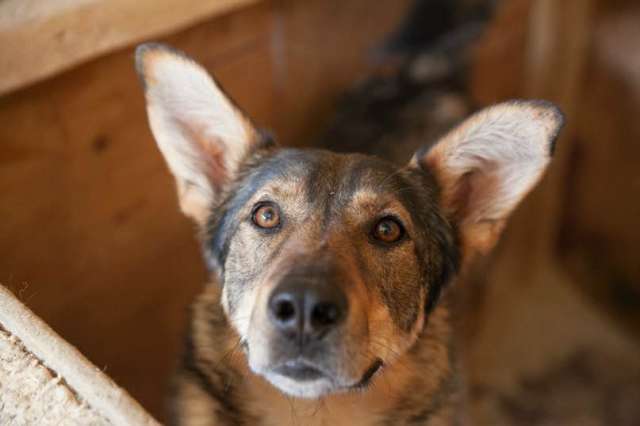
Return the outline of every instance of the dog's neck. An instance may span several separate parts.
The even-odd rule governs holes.
[[[221,309],[211,309],[220,294],[213,286],[209,287],[195,304],[208,305],[208,309],[194,309],[192,337],[197,340],[199,335],[218,336],[217,345],[205,348],[193,344],[186,355],[184,369],[194,377],[193,386],[182,386],[182,394],[177,396],[178,410],[182,399],[194,397],[191,393],[205,392],[215,401],[216,407],[199,407],[203,411],[220,418],[216,424],[236,424],[232,419],[241,419],[240,423],[263,425],[352,425],[355,421],[359,425],[453,425],[461,395],[460,377],[453,354],[453,338],[446,299],[429,316],[428,323],[415,345],[403,356],[378,372],[368,387],[360,391],[332,395],[316,400],[299,399],[286,396],[261,377],[251,372],[239,344],[239,339],[227,322]],[[192,410],[199,408],[192,403],[182,405]],[[226,414],[234,418],[222,420]]]

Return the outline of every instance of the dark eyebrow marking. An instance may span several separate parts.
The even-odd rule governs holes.
[[[248,170],[244,171],[233,187],[228,190],[229,196],[220,206],[212,210],[205,232],[204,248],[208,261],[209,268],[213,270],[218,269],[222,270],[227,257],[230,243],[241,221],[238,217],[239,213],[253,195],[268,183],[278,179],[288,179],[293,178],[303,170],[309,162],[308,156],[305,155],[304,151],[292,149],[286,149],[278,152],[271,157],[264,159],[262,163]]]

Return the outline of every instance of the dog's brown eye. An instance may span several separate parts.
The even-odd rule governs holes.
[[[401,224],[395,219],[390,217],[387,217],[382,219],[374,226],[373,231],[373,237],[378,240],[387,243],[392,243],[400,240],[404,235],[404,230]]]
[[[280,223],[280,216],[279,211],[277,207],[271,204],[264,204],[255,209],[252,218],[254,224],[259,227],[265,229],[271,229],[277,227]]]

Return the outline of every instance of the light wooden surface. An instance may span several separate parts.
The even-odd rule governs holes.
[[[0,6],[0,94],[4,93],[43,79],[80,63],[147,38],[163,36],[209,18],[255,2],[260,0],[215,0],[211,1],[189,0],[62,0],[51,1],[30,0],[2,0]]]
[[[0,285],[0,335],[6,338],[4,350],[0,349],[0,358],[2,365],[1,378],[10,384],[8,393],[4,387],[0,399],[3,410],[0,410],[0,420],[9,423],[24,424],[39,420],[52,424],[69,422],[76,423],[84,420],[86,424],[113,424],[151,426],[160,426],[126,391],[117,385],[98,368],[87,360],[78,350],[63,339],[36,315],[20,302],[13,293]],[[21,364],[16,359],[22,360],[22,372],[10,369]],[[34,386],[35,381],[40,386]]]

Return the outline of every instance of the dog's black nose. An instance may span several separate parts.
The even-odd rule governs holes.
[[[335,285],[327,283],[308,283],[297,280],[287,280],[276,287],[269,299],[269,311],[271,320],[274,324],[287,338],[301,341],[302,343],[312,340],[318,340],[325,336],[330,330],[336,327],[344,321],[347,315],[348,305],[347,299],[343,291]]]

